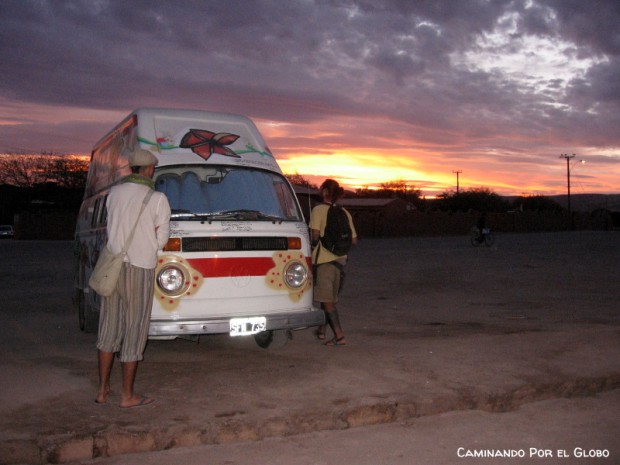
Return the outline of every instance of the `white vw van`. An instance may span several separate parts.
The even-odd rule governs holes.
[[[312,266],[308,229],[293,191],[255,125],[244,116],[190,110],[140,109],[131,114],[96,144],[92,152],[87,184],[77,223],[75,249],[75,284],[74,303],[77,309],[81,330],[94,331],[97,327],[100,297],[88,287],[88,279],[106,239],[106,198],[110,188],[130,173],[126,155],[138,146],[154,152],[159,160],[154,177],[156,189],[167,195],[172,211],[170,240],[160,255],[156,275],[153,308],[149,336],[153,338],[195,337],[206,334],[227,333],[233,336],[253,335],[261,347],[285,344],[292,330],[315,326],[324,323],[324,313],[312,305]]]

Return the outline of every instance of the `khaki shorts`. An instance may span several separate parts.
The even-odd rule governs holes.
[[[341,272],[338,267],[330,263],[320,264],[317,268],[316,279],[314,290],[314,300],[321,302],[338,302],[338,296],[341,278]]]

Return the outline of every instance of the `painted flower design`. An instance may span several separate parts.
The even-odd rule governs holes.
[[[206,160],[214,153],[237,158],[242,158],[232,150],[226,146],[235,142],[241,136],[228,133],[215,133],[210,131],[197,129],[191,129],[188,133],[184,135],[180,143],[179,147],[184,148],[189,148],[195,153]]]
[[[156,140],[158,148],[167,149],[174,148],[173,140],[169,137],[158,137]]]

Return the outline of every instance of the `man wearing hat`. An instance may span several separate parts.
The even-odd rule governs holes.
[[[163,248],[169,237],[170,206],[165,194],[154,191],[153,175],[158,159],[150,151],[139,148],[129,154],[128,160],[132,173],[111,189],[107,199],[107,226],[108,248],[115,254],[122,251],[135,225],[135,232],[127,250],[125,261],[115,292],[110,297],[102,297],[98,339],[99,387],[96,403],[103,404],[107,402],[110,391],[110,377],[115,354],[119,357],[122,368],[122,387],[119,406],[128,408],[146,405],[155,402],[153,398],[136,394],[134,388],[138,362],[142,360],[148,336],[153,296],[154,277],[157,260],[157,251]],[[140,214],[144,200],[149,192],[151,196]]]

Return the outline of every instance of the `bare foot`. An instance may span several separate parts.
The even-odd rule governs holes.
[[[143,406],[151,404],[156,401],[155,399],[144,396],[139,395],[135,395],[130,399],[126,401],[122,401],[120,405],[121,408],[131,408]]]
[[[347,343],[345,338],[344,335],[340,337],[335,337],[329,341],[328,341],[324,344],[327,346],[345,346]]]
[[[96,404],[106,404],[108,396],[110,393],[109,389],[108,391],[102,392],[99,393],[96,398],[95,401]]]

